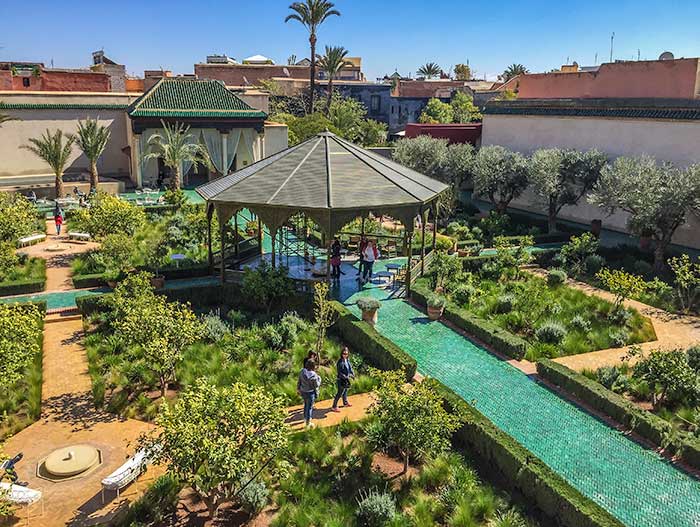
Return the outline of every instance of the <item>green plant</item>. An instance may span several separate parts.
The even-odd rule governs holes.
[[[447,304],[447,299],[444,295],[432,294],[427,297],[427,306],[431,308],[440,309],[444,309]]]
[[[525,158],[519,153],[510,151],[501,146],[485,146],[480,149],[475,158],[473,179],[474,183],[474,190],[476,194],[488,197],[491,202],[495,204],[497,212],[504,213],[511,201],[519,196],[528,187],[528,179],[527,164]]]
[[[474,104],[473,97],[462,91],[458,91],[454,93],[450,102],[453,112],[453,122],[458,123],[467,123],[475,121],[480,121],[482,117],[479,107]]]
[[[271,475],[279,474],[279,455],[287,447],[288,433],[284,423],[286,412],[279,402],[261,387],[235,383],[229,387],[219,388],[200,378],[190,389],[184,391],[173,405],[162,404],[156,421],[160,428],[157,433],[144,442],[153,449],[156,458],[167,465],[168,471],[193,488],[205,503],[211,519],[215,519],[219,506],[233,496],[237,496],[265,470]]]
[[[510,294],[501,294],[496,300],[494,307],[494,311],[497,313],[502,314],[511,312],[513,310],[515,299],[514,295]]]
[[[295,292],[294,283],[288,274],[288,270],[285,266],[273,267],[264,260],[257,268],[253,269],[247,268],[244,272],[241,291],[243,295],[265,307],[267,313],[270,313],[273,305],[292,295]]]
[[[454,119],[454,111],[451,105],[443,102],[436,98],[431,98],[426,105],[419,117],[419,123],[438,124],[445,124],[452,123]]]
[[[319,359],[322,360],[321,354],[324,348],[325,341],[327,330],[334,324],[336,316],[336,312],[331,304],[331,300],[329,297],[329,284],[326,282],[319,282],[314,285],[314,321],[316,328],[316,336],[315,350]]]
[[[569,242],[562,247],[559,253],[558,258],[563,266],[574,276],[580,276],[585,271],[592,272],[586,268],[585,263],[588,258],[594,256],[600,244],[593,234],[587,232],[577,236],[572,236]]]
[[[625,346],[628,342],[630,338],[630,334],[628,330],[624,328],[617,329],[611,329],[609,332],[609,336],[612,347],[621,347]]]
[[[478,295],[478,289],[470,284],[460,284],[451,291],[451,295],[455,302],[460,305],[468,305],[474,297]]]
[[[438,64],[434,62],[428,62],[418,68],[416,73],[428,79],[439,76],[442,72],[442,68]]]
[[[5,281],[8,277],[16,268],[20,264],[20,260],[15,251],[14,244],[8,241],[0,242],[0,282]]]
[[[365,311],[377,310],[381,307],[381,303],[376,298],[370,297],[359,297],[356,301],[357,306],[360,310]]]
[[[687,351],[687,357],[688,365],[700,375],[700,345],[690,347]]]
[[[587,333],[591,331],[591,322],[582,315],[577,314],[572,318],[570,323],[571,327],[582,332]]]
[[[254,515],[258,514],[268,503],[270,493],[264,482],[259,480],[253,479],[238,493],[238,498],[244,508],[249,514]],[[246,475],[246,479],[250,480],[250,478]]]
[[[584,269],[587,274],[593,276],[599,272],[603,268],[605,264],[605,259],[601,256],[597,254],[590,254],[585,257],[584,264]]]
[[[403,139],[397,142],[394,150],[393,157],[397,162],[401,164],[435,179],[446,181],[449,176],[447,172],[448,159],[449,153],[447,140],[443,139],[433,138],[427,135],[421,135],[417,137],[409,139]]]
[[[53,171],[55,176],[55,196],[61,198],[64,194],[63,189],[63,175],[65,168],[72,153],[72,149],[75,139],[72,135],[65,135],[63,131],[59,129],[52,133],[48,128],[40,138],[29,138],[30,145],[23,145],[22,148],[30,151],[47,163]]]
[[[328,80],[327,93],[327,105],[330,109],[333,92],[333,80],[346,66],[351,65],[346,59],[348,54],[348,50],[341,46],[325,46],[325,54],[318,58],[318,63],[319,67],[325,74]]]
[[[502,82],[506,82],[520,75],[529,73],[529,70],[523,65],[519,63],[514,63],[509,65],[499,77]]]
[[[455,280],[459,280],[463,269],[461,260],[453,255],[449,255],[442,251],[434,254],[430,264],[429,269],[433,282],[433,289],[444,288],[448,281]]]
[[[564,340],[567,334],[566,328],[560,323],[553,321],[547,321],[537,328],[535,335],[537,339],[541,342],[552,344],[557,344]]]
[[[227,335],[231,334],[231,328],[221,317],[219,311],[210,311],[209,313],[202,315],[201,320],[203,327],[203,333],[207,339],[213,342],[217,342],[222,339]]]
[[[98,175],[97,164],[99,159],[102,155],[110,138],[111,132],[107,127],[99,124],[97,120],[89,118],[84,121],[79,121],[76,135],[74,136],[75,142],[87,159],[90,165],[90,189],[95,192],[98,187]]]
[[[679,304],[682,310],[687,313],[695,307],[700,294],[700,258],[695,262],[691,261],[690,255],[684,254],[679,257],[671,258],[668,262],[674,274],[676,291]]]
[[[99,192],[90,199],[90,207],[74,211],[70,221],[74,227],[89,232],[93,237],[102,238],[112,234],[124,234],[132,237],[146,222],[146,216],[143,209],[117,197],[109,194]]]
[[[6,390],[19,380],[25,370],[40,350],[41,345],[38,336],[41,330],[41,324],[42,316],[36,306],[31,304],[0,304],[0,390]]]
[[[458,240],[466,240],[470,239],[470,231],[469,226],[458,221],[453,221],[447,225],[446,231],[449,236],[454,238]]]
[[[636,379],[645,381],[653,389],[652,396],[652,403],[656,408],[664,404],[684,401],[692,403],[697,402],[700,398],[700,377],[688,362],[688,356],[684,350],[677,349],[672,351],[654,350],[647,356],[643,356],[634,366],[632,376]]]
[[[356,514],[360,525],[366,527],[380,527],[385,525],[395,517],[396,513],[396,505],[393,497],[388,493],[379,491],[372,488],[369,492],[364,492],[360,491],[360,496],[357,500],[357,509]]]
[[[0,241],[12,242],[15,243],[20,237],[28,235],[34,232],[43,232],[45,227],[41,225],[37,208],[25,197],[18,193],[0,192],[0,217],[3,219],[0,222]]]
[[[622,303],[627,299],[635,297],[642,293],[645,289],[645,281],[640,277],[618,269],[612,270],[607,268],[603,268],[595,275],[615,297],[615,307],[617,311],[622,307]]]
[[[565,271],[560,269],[553,269],[548,271],[547,278],[547,284],[551,287],[555,287],[561,285],[565,283],[567,278],[567,275]]]

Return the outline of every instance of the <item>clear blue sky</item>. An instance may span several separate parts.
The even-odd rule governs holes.
[[[521,62],[535,73],[558,67],[567,60],[591,66],[598,52],[598,63],[609,59],[610,33],[615,32],[614,58],[635,59],[639,48],[642,58],[654,59],[664,50],[672,50],[677,57],[700,56],[700,0],[666,0],[512,1],[485,2],[412,0],[336,0],[336,6],[343,16],[331,18],[319,31],[320,50],[326,44],[346,46],[352,56],[361,56],[368,80],[397,70],[403,74],[413,73],[424,62],[436,61],[445,69],[468,60],[478,76],[493,79],[510,63]],[[0,0],[0,61],[13,60],[40,61],[60,67],[87,67],[93,50],[103,48],[108,56],[126,65],[129,73],[142,75],[144,69],[170,69],[177,73],[192,73],[194,62],[202,62],[209,53],[225,53],[239,59],[259,53],[285,64],[288,55],[308,56],[307,34],[297,22],[284,23],[290,1],[277,0],[140,0],[107,1],[67,0]]]

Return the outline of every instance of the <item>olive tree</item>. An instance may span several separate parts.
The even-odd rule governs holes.
[[[547,207],[548,221],[548,229],[550,233],[556,231],[556,218],[563,207],[576,205],[583,196],[590,191],[598,180],[607,160],[606,156],[597,150],[592,150],[585,152],[569,149],[550,148],[537,150],[533,153],[529,165],[529,176],[535,192],[544,200]]]
[[[668,163],[659,164],[651,157],[644,156],[637,158],[620,157],[602,170],[601,175],[589,198],[590,203],[603,207],[610,215],[619,209],[629,214],[628,225],[629,230],[638,235],[650,236],[655,241],[654,260],[655,271],[663,271],[665,264],[665,254],[675,232],[684,223],[691,212],[700,213],[700,165],[693,165],[685,169],[679,169]]]
[[[368,412],[377,420],[366,429],[370,443],[380,448],[395,448],[403,458],[403,473],[407,472],[410,459],[437,454],[450,448],[450,437],[460,423],[459,417],[446,411],[441,397],[429,382],[421,382],[414,384],[405,384],[405,378],[402,371],[376,372],[380,380],[379,387],[376,391],[376,402]]]
[[[433,124],[445,124],[452,123],[454,119],[454,111],[451,105],[443,102],[436,98],[430,98],[418,119],[420,123]]]
[[[528,168],[526,159],[519,153],[511,151],[501,146],[494,145],[481,148],[475,158],[473,172],[474,190],[478,195],[487,196],[491,202],[495,204],[498,213],[504,213],[511,201],[521,195],[528,185]]]
[[[200,378],[193,386],[184,391],[173,405],[163,404],[155,421],[159,428],[158,434],[142,439],[142,443],[155,453],[155,460],[164,463],[169,471],[182,482],[192,487],[206,505],[211,519],[215,518],[219,508],[223,503],[236,499],[245,488],[265,471],[272,477],[279,475],[285,467],[278,461],[287,445],[288,430],[285,424],[286,413],[281,402],[261,387],[239,383],[224,387],[218,387]]]
[[[403,139],[397,142],[393,155],[393,159],[397,162],[405,166],[430,177],[438,180],[445,181],[445,167],[447,163],[448,155],[448,141],[444,139],[433,138],[426,135],[421,135],[415,138]]]

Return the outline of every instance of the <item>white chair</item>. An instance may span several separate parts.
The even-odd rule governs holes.
[[[0,496],[13,504],[22,505],[27,507],[27,524],[29,524],[29,506],[41,500],[42,496],[41,491],[31,489],[27,487],[0,481]],[[44,516],[44,503],[42,500],[42,510],[41,515]]]
[[[136,480],[141,474],[145,472],[152,459],[152,453],[145,449],[140,450],[112,473],[102,480],[102,501],[104,504],[104,494],[105,490],[115,491],[118,499],[120,495],[120,490]]]
[[[21,247],[28,245],[33,245],[31,244],[37,243],[46,239],[46,234],[38,233],[34,233],[36,234],[29,235],[18,239],[18,245]]]

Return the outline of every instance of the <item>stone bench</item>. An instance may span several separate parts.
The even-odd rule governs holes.
[[[77,232],[73,232],[73,231],[68,233],[69,239],[83,241],[88,241],[91,239],[91,235],[89,233]]]
[[[46,234],[36,233],[31,235],[23,237],[18,239],[18,245],[21,247],[28,245],[33,245],[31,244],[37,243],[46,239]]]

